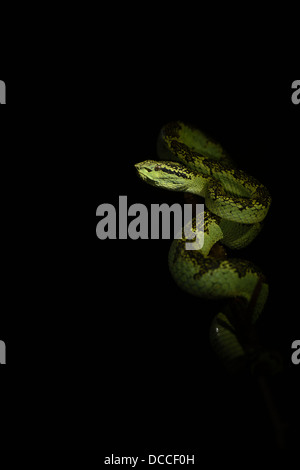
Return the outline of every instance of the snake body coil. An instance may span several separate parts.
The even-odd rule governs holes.
[[[170,190],[188,193],[204,198],[205,203],[204,222],[192,220],[193,230],[203,232],[204,244],[200,250],[186,250],[184,238],[174,240],[169,251],[169,266],[171,274],[178,286],[190,294],[209,299],[224,298],[243,299],[243,311],[249,313],[253,324],[264,307],[268,294],[268,285],[260,269],[250,262],[241,259],[227,258],[225,250],[220,249],[219,243],[233,249],[240,249],[248,245],[261,230],[261,224],[269,209],[272,200],[266,187],[254,178],[234,166],[230,157],[219,144],[213,141],[198,129],[180,122],[172,122],[163,127],[158,138],[157,148],[160,161],[148,160],[135,165],[139,176],[147,183]],[[220,312],[213,321],[210,336],[213,347],[226,365],[233,370],[245,355],[245,350],[231,318],[232,309],[228,307],[226,312]]]

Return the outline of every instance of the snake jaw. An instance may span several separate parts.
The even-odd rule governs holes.
[[[157,162],[150,160],[146,160],[146,161],[138,163],[134,165],[137,171],[138,175],[141,179],[149,184],[155,185],[156,186],[155,180],[155,176],[153,172],[155,172],[155,167],[157,166]]]
[[[153,160],[147,160],[134,165],[140,178],[147,183],[155,186],[173,191],[185,191],[190,186],[190,182],[197,177],[196,173],[180,163],[171,161],[162,161],[158,162]]]

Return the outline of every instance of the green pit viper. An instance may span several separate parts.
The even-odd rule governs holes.
[[[250,324],[254,323],[263,309],[268,296],[268,284],[261,270],[249,261],[227,257],[225,250],[216,249],[220,243],[232,249],[240,249],[248,245],[259,233],[271,203],[271,197],[266,187],[253,177],[235,167],[230,157],[220,144],[214,141],[197,128],[179,121],[166,124],[161,130],[157,142],[157,151],[159,160],[146,160],[135,165],[139,177],[147,183],[168,190],[189,193],[204,198],[205,203],[204,220],[203,224],[193,218],[193,230],[203,231],[204,243],[200,250],[185,250],[185,238],[173,240],[169,253],[168,263],[171,274],[178,286],[192,295],[210,299],[240,299],[240,302],[233,303],[217,314],[212,322],[210,336],[212,346],[227,368],[232,371],[240,370],[249,359],[254,362],[254,348],[246,348],[236,319],[240,315],[250,315]]]

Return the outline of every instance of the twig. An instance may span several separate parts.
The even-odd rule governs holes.
[[[267,380],[265,376],[259,375],[257,377],[257,381],[265,403],[268,411],[269,416],[273,426],[274,430],[278,449],[286,449],[285,437],[284,433],[283,424],[281,420],[277,409],[274,402]]]

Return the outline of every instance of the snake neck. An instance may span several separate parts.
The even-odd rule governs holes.
[[[209,184],[212,180],[212,178],[211,177],[207,177],[200,174],[195,174],[194,171],[191,179],[190,179],[186,188],[185,191],[186,192],[199,196],[204,197],[206,196],[206,191]]]

